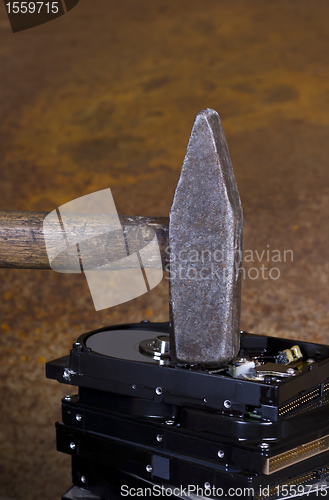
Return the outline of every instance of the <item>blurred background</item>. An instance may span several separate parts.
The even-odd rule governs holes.
[[[119,214],[167,216],[195,115],[205,107],[214,108],[221,115],[243,204],[245,219],[246,276],[243,282],[242,329],[252,332],[329,343],[328,279],[329,173],[329,3],[325,0],[258,0],[155,0],[83,0],[66,15],[39,27],[12,34],[4,6],[0,5],[0,210],[25,210],[50,211],[71,200],[101,189],[111,188]],[[0,496],[26,500],[57,499],[71,485],[69,457],[56,453],[54,422],[60,418],[60,398],[76,389],[45,379],[45,362],[67,354],[79,334],[102,326],[143,320],[166,321],[168,317],[168,279],[164,279],[154,290],[130,302],[96,313],[84,276],[60,274],[50,271],[0,269],[0,355]]]

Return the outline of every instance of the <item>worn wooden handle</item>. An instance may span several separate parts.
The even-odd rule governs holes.
[[[0,268],[29,269],[51,269],[44,237],[43,222],[49,212],[0,211]],[[106,233],[99,235],[99,229],[102,222],[102,216],[74,214],[74,223],[77,235],[83,232],[84,238],[90,242],[89,249],[83,253],[83,267],[87,270],[89,263],[94,266],[95,260],[95,252],[97,249],[97,261],[99,265],[113,263],[127,255],[122,249],[122,234]],[[139,250],[154,238],[154,231],[158,240],[163,268],[166,269],[169,260],[168,247],[168,229],[169,219],[165,217],[119,216],[126,242],[126,249],[129,245],[129,253]],[[69,257],[64,251],[57,259],[57,263],[64,271],[69,272],[75,268]],[[57,245],[60,232],[55,225],[53,230],[47,235],[47,245]]]

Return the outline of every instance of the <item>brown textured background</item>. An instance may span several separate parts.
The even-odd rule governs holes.
[[[264,256],[264,267],[278,267],[282,276],[277,280],[243,280],[242,328],[252,332],[329,342],[328,282],[329,134],[329,4],[327,0],[260,0],[156,0],[81,0],[77,7],[59,19],[28,31],[12,34],[4,9],[0,4],[0,209],[50,211],[67,201],[100,189],[110,187],[119,213],[167,216],[195,114],[204,107],[214,107],[222,116],[245,214],[245,248],[253,250],[293,250],[294,262],[271,263]],[[1,344],[0,385],[0,496],[30,500],[57,499],[70,484],[70,459],[55,452],[54,421],[60,417],[60,398],[71,389],[44,378],[44,362],[65,354],[80,333],[109,324],[148,320],[168,320],[167,280],[151,292],[131,302],[95,313],[84,276],[57,274],[51,271],[0,270],[1,288],[0,340]],[[246,268],[262,266],[258,262],[246,264]]]

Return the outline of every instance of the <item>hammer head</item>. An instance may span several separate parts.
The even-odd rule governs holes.
[[[210,108],[198,113],[193,126],[170,213],[169,232],[170,256],[170,310],[171,332],[171,356],[179,361],[191,364],[221,363],[232,359],[239,352],[243,229],[243,213],[227,145],[219,115]]]

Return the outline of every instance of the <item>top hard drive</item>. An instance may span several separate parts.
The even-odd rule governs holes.
[[[74,345],[70,355],[47,363],[46,368],[47,377],[72,385],[178,405],[192,404],[200,407],[218,410],[227,415],[243,416],[247,414],[252,417],[275,421],[293,413],[311,401],[315,401],[329,391],[329,348],[324,345],[302,342],[295,346],[293,340],[241,333],[240,355],[230,363],[219,365],[189,365],[172,361],[169,356],[169,323],[155,323],[143,322],[139,324],[128,324],[104,328],[82,335]],[[242,364],[247,367],[244,373]]]

